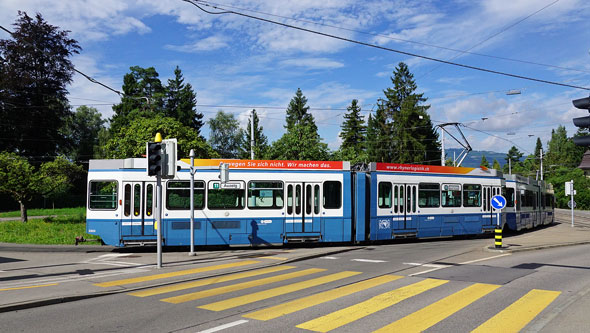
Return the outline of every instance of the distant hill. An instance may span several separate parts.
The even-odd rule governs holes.
[[[474,151],[469,152],[469,153],[463,162],[461,166],[468,167],[479,167],[481,160],[483,154],[486,158],[491,168],[494,159],[496,159],[502,167],[506,164],[506,153],[499,153],[491,151]],[[446,150],[446,156],[452,158],[453,158],[453,152],[458,157],[462,150],[463,149],[451,148]]]

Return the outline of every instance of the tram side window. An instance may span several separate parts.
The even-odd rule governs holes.
[[[427,208],[438,207],[440,206],[440,185],[435,183],[419,183],[419,206],[423,208]]]
[[[443,207],[461,207],[461,184],[443,184],[441,194],[441,202]]]
[[[210,209],[243,209],[245,205],[245,189],[215,189],[208,188],[208,198],[207,207]]]
[[[341,196],[342,198],[342,187],[341,182],[337,181],[325,181],[323,184],[323,207],[326,209],[337,209],[341,208],[342,201]]]
[[[392,206],[392,184],[388,182],[380,182],[378,186],[378,207],[381,208],[391,208]]]
[[[252,181],[248,183],[248,208],[253,209],[283,209],[283,198],[284,194],[283,183],[279,181]]]
[[[514,188],[506,188],[506,192],[504,196],[506,199],[506,207],[514,207],[515,203]]]
[[[482,193],[482,189],[481,185],[477,184],[463,184],[463,207],[481,207]]]
[[[89,208],[97,210],[117,210],[118,190],[118,185],[116,181],[91,181],[89,188]]]
[[[169,210],[190,210],[190,181],[170,181],[167,183],[166,198],[166,208]],[[205,198],[205,189],[204,191],[205,183],[202,181],[194,181],[194,209],[200,210],[204,208]]]

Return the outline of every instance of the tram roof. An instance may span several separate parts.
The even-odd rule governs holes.
[[[495,177],[500,176],[503,174],[495,169],[481,168],[457,167],[448,166],[428,165],[400,164],[372,162],[370,165],[370,171],[374,172],[374,171],[398,173],[407,173],[430,174],[448,174],[472,176],[480,176]]]

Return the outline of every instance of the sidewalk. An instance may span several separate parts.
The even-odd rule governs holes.
[[[328,256],[347,251],[352,251],[363,248],[363,246],[333,246],[299,247],[293,249],[277,247],[252,249],[248,248],[225,248],[220,250],[200,251],[194,256],[189,256],[184,249],[165,249],[162,260],[164,268],[160,269],[155,268],[156,257],[155,248],[133,248],[121,250],[106,246],[85,245],[75,246],[43,246],[0,243],[0,313],[119,293],[131,292],[148,287],[157,287],[185,281],[194,281],[224,275],[229,273],[248,272],[256,269],[276,267],[315,257]],[[481,238],[483,244],[487,244],[484,250],[499,253],[527,251],[562,246],[590,244],[590,219],[585,221],[582,217],[571,228],[569,211],[559,209],[556,213],[556,223],[535,230],[503,235],[503,249],[488,248],[493,242],[493,237]],[[113,284],[104,284],[103,281],[126,280]],[[153,279],[154,275],[166,276],[166,279]]]

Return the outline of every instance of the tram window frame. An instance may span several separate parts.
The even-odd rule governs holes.
[[[284,182],[277,180],[253,180],[248,182],[247,205],[248,209],[256,210],[260,210],[283,209],[285,204],[284,197]],[[272,198],[270,204],[271,205],[260,205],[266,201],[265,199],[260,200],[261,197],[268,198]],[[270,192],[271,196],[261,196],[262,191],[266,193]],[[254,204],[251,206],[252,200]],[[253,195],[257,193],[259,195]]]
[[[463,189],[463,207],[481,207],[482,205],[482,197],[483,193],[481,184],[463,184],[462,191]],[[469,194],[474,192],[478,192],[477,199],[477,204],[470,204],[470,202],[474,201],[469,199]]]
[[[342,182],[338,181],[324,181],[322,185],[323,193],[323,201],[322,199],[324,209],[340,209],[342,206]]]
[[[503,194],[506,199],[506,207],[514,207],[515,205],[515,195],[514,197],[515,189],[513,188],[506,188],[506,190]]]
[[[392,199],[392,195],[393,187],[391,182],[379,182],[378,185],[378,207],[386,209],[391,208],[393,203]],[[383,191],[387,191],[387,187],[389,187],[389,195],[387,196],[382,195],[388,193]],[[387,204],[387,199],[389,199],[389,204]]]
[[[190,181],[186,180],[171,180],[166,183],[166,209],[173,211],[185,211],[190,210]],[[205,205],[205,182],[201,180],[194,180],[194,210],[200,210],[204,209]],[[186,205],[179,206],[181,205],[170,207],[170,198],[171,194],[175,194],[180,195],[178,199],[182,202],[186,201]],[[173,187],[171,186],[176,184],[187,184],[184,186]]]
[[[153,215],[154,201],[154,185],[150,183],[147,183],[145,187],[145,213],[147,217],[151,217]]]
[[[131,184],[127,183],[129,184],[125,184],[124,189],[124,200],[123,198],[124,206],[124,216],[126,217],[130,216],[131,212],[131,200],[132,194],[131,196],[132,189]]]
[[[319,194],[320,192],[320,188],[319,184],[315,184],[314,187],[314,214],[316,215],[320,213],[320,198]]]
[[[245,183],[242,181],[238,182],[231,182],[234,183],[241,183],[242,185],[240,189],[228,188],[218,188],[218,189],[207,187],[207,208],[210,210],[241,210],[245,209],[246,205],[246,194]],[[222,196],[227,194],[230,199],[232,194],[234,196],[232,200],[235,200],[236,205],[232,206],[211,206],[216,203],[217,198],[212,200],[212,194],[215,194],[215,196]],[[215,183],[215,181],[210,181],[210,183]]]
[[[462,185],[454,183],[445,183],[441,185],[441,207],[450,208],[462,207]],[[448,188],[451,186],[457,186],[460,188],[457,190],[449,190]],[[453,199],[449,200],[449,194],[452,192]],[[445,191],[445,185],[447,188]]]
[[[421,208],[439,208],[441,203],[440,183],[419,183],[418,188],[418,206]],[[430,200],[437,198],[436,205]],[[425,201],[423,206],[422,202],[423,198]],[[436,196],[433,194],[436,193]]]
[[[114,180],[93,180],[89,182],[88,189],[88,207],[90,210],[103,211],[112,211],[118,209],[118,193],[119,195],[118,181]],[[100,193],[103,189],[109,187],[109,183],[111,185],[111,189],[115,189],[109,194]],[[109,203],[110,208],[101,208],[100,205],[96,206],[97,203]],[[99,189],[95,189],[97,188],[92,186],[99,183],[105,183],[105,185]],[[97,194],[93,194],[93,189],[95,190],[94,192],[100,192]]]

